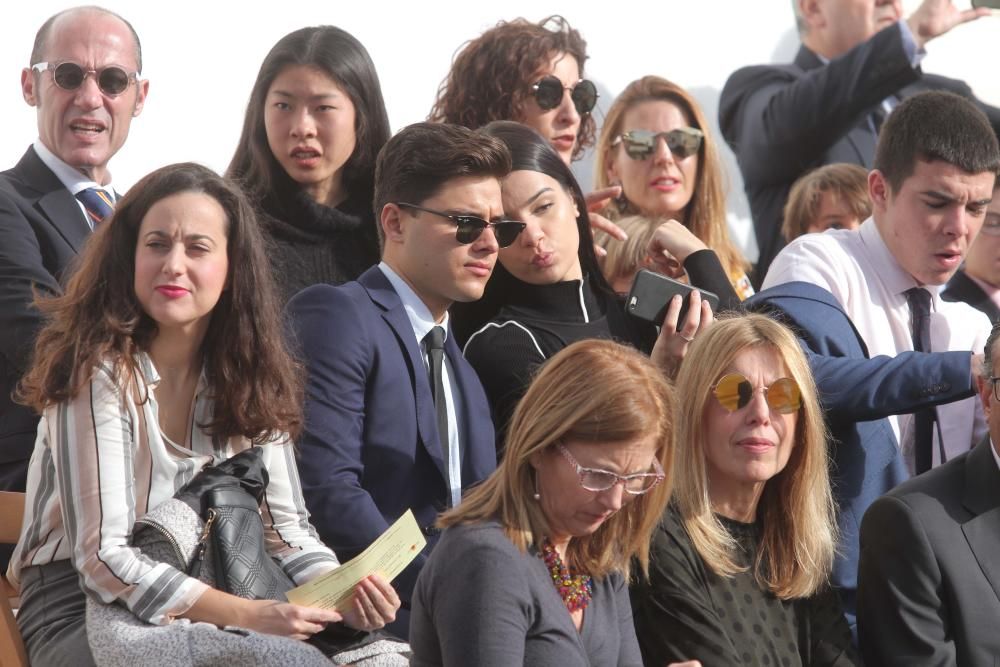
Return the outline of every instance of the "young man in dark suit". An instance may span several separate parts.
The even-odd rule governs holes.
[[[78,7],[59,12],[44,23],[36,36],[29,64],[21,73],[22,97],[37,110],[38,138],[14,167],[0,174],[0,489],[24,491],[29,456],[34,445],[38,416],[26,407],[15,404],[10,396],[27,366],[36,335],[42,324],[42,314],[31,305],[35,294],[57,295],[68,276],[67,270],[103,214],[94,211],[93,196],[109,207],[115,198],[108,163],[126,141],[132,118],[142,112],[149,82],[141,79],[141,46],[132,26],[113,12],[94,7]]]
[[[1000,633],[996,632],[1000,609],[1000,406],[997,383],[1000,378],[1000,326],[995,325],[986,344],[982,376],[978,382],[979,394],[989,425],[989,436],[971,451],[903,484],[874,503],[865,514],[861,529],[858,623],[861,647],[866,664],[887,667],[917,665],[960,665],[964,667],[994,667],[1000,654]]]
[[[512,243],[524,224],[502,219],[500,180],[510,171],[510,156],[502,142],[477,132],[446,124],[417,123],[402,130],[381,150],[376,169],[375,200],[383,261],[353,282],[337,287],[317,285],[300,292],[289,304],[293,328],[308,372],[305,431],[299,443],[299,468],[308,509],[323,541],[345,560],[361,552],[407,509],[412,509],[432,548],[436,540],[435,519],[440,512],[460,502],[462,490],[486,478],[496,467],[496,451],[489,407],[478,378],[462,356],[450,332],[447,309],[453,302],[479,299],[495,264],[499,247]],[[391,630],[406,635],[409,602],[415,578],[427,556],[423,554],[394,582],[404,606]]]

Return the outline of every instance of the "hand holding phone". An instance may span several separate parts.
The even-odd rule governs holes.
[[[663,323],[671,298],[676,295],[680,295],[683,301],[677,321],[679,330],[685,320],[689,306],[689,294],[696,289],[703,300],[708,301],[713,311],[718,307],[719,299],[715,294],[669,278],[642,268],[636,275],[626,303],[626,309],[630,314],[659,326]]]

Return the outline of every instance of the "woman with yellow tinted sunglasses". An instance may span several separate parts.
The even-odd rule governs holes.
[[[835,592],[829,586],[836,534],[823,416],[806,359],[794,335],[782,325],[760,314],[722,319],[700,335],[691,346],[677,377],[678,407],[674,497],[654,537],[648,578],[640,580],[632,589],[636,628],[646,665],[662,665],[678,659],[698,659],[704,664],[805,665],[855,665],[850,633]]]

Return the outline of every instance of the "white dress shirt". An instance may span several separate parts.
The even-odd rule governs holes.
[[[435,326],[440,326],[444,329],[447,341],[449,317],[447,310],[441,323],[436,322],[430,310],[408,284],[388,265],[383,261],[377,265],[386,277],[401,300],[421,351],[425,366],[429,370],[429,362],[422,343],[425,338]],[[448,455],[447,460],[449,489],[452,506],[457,506],[461,499],[462,488],[461,479],[461,452],[454,395],[450,380],[451,368],[447,353],[442,366],[442,376],[445,393],[448,419]]]
[[[920,285],[897,262],[884,242],[873,219],[869,218],[856,230],[829,230],[823,233],[802,235],[782,250],[771,265],[763,284],[767,288],[793,281],[805,281],[827,289],[834,295],[854,323],[864,340],[871,355],[895,355],[904,351],[912,351],[911,320],[905,291]],[[940,286],[923,286],[931,295],[930,335],[932,352],[968,350],[972,353],[982,353],[990,330],[990,322],[986,315],[964,303],[942,301],[939,296]],[[950,459],[968,450],[980,441],[986,432],[986,424],[979,401],[974,397],[936,407],[939,429],[934,432],[933,465],[940,463],[938,430],[943,439],[946,458]],[[913,415],[901,415],[890,419],[908,466],[913,471]]]

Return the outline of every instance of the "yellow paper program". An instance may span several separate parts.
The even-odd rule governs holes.
[[[427,542],[413,515],[412,510],[408,510],[362,553],[335,569],[287,592],[287,600],[294,604],[310,607],[345,611],[348,607],[355,588],[362,579],[377,572],[390,582],[422,551]]]

